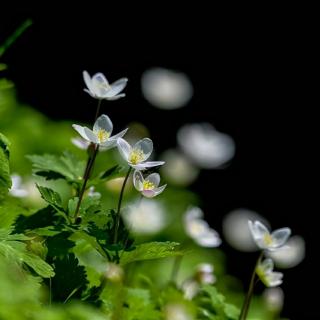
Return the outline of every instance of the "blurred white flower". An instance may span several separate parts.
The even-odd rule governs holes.
[[[9,194],[15,197],[24,198],[22,197],[26,197],[30,194],[29,193],[25,186],[23,185],[21,176],[17,174],[13,174],[11,175],[12,185],[10,191],[9,189]]]
[[[177,135],[178,143],[183,152],[189,157],[192,162],[201,168],[207,169],[211,169],[220,167],[232,159],[235,153],[235,144],[233,140],[229,135],[219,132],[209,123],[199,123],[197,124],[187,124],[180,128]]]
[[[274,287],[279,285],[282,284],[283,273],[279,272],[273,272],[274,266],[273,261],[270,259],[265,259],[264,261],[260,262],[256,268],[256,272],[262,282],[268,287]]]
[[[166,166],[161,167],[161,172],[166,179],[172,184],[180,186],[186,186],[190,185],[194,181],[195,181],[199,174],[199,169],[192,165],[188,159],[182,153],[177,150],[172,149],[167,151],[159,157],[166,162]]]
[[[193,94],[193,88],[191,82],[186,74],[162,68],[153,68],[144,72],[141,79],[142,91],[145,98],[149,103],[156,107],[163,109],[175,109],[180,108],[184,106],[188,103],[191,98]]]
[[[227,214],[224,218],[222,223],[224,237],[230,246],[240,251],[247,252],[252,252],[258,249],[256,244],[252,237],[248,224],[248,220],[259,220],[265,225],[269,226],[269,223],[262,216],[255,212],[247,209],[236,209]]]
[[[124,271],[120,265],[113,263],[108,263],[106,268],[105,277],[110,281],[114,283],[121,283],[124,277]]]
[[[275,251],[272,251],[267,253],[270,258],[272,258],[276,266],[280,268],[291,268],[297,266],[304,259],[305,255],[305,243],[304,239],[300,236],[293,236],[287,241],[286,245],[280,248]]]
[[[195,319],[191,313],[190,313],[185,305],[177,303],[170,303],[165,306],[164,311],[165,316],[165,320],[193,320]]]
[[[153,173],[147,176],[145,179],[140,171],[135,171],[133,175],[133,183],[136,189],[144,196],[148,198],[151,198],[156,196],[163,192],[166,187],[166,185],[164,185],[160,187],[158,187],[160,182],[160,175],[157,173]]]
[[[263,293],[263,299],[268,309],[272,311],[273,312],[279,312],[282,310],[284,302],[284,294],[283,290],[279,287],[274,287],[276,288],[266,288]]]
[[[209,224],[203,219],[203,213],[201,209],[197,207],[192,207],[187,210],[184,216],[184,225],[187,235],[191,237],[198,245],[205,247],[216,247],[221,244],[221,240],[218,233],[214,229],[210,228]]]
[[[150,156],[153,150],[153,143],[151,139],[147,138],[140,140],[132,147],[125,139],[119,138],[117,141],[119,151],[124,160],[128,162],[128,165],[137,170],[144,170],[147,168],[163,165],[165,163],[162,161],[151,161],[145,162]]]
[[[291,234],[291,230],[288,228],[284,228],[278,229],[270,233],[266,226],[264,226],[261,222],[257,221],[251,222],[253,221],[249,220],[248,225],[251,232],[253,238],[255,242],[260,249],[272,251],[281,247],[285,244]]]
[[[95,189],[94,185],[93,187],[92,185],[89,189],[88,194],[89,197],[96,198],[101,198],[101,194],[100,192],[96,192]]]
[[[126,133],[128,129],[126,129],[117,134],[118,135],[111,136],[113,129],[113,125],[109,117],[105,115],[101,115],[95,122],[92,130],[86,127],[81,126],[73,123],[73,128],[80,134],[82,138],[91,143],[97,144],[103,147],[106,150],[115,147],[117,143],[117,139],[122,137]]]
[[[216,280],[216,279],[213,273],[214,269],[212,265],[207,263],[202,263],[204,264],[199,264],[196,268],[196,270],[193,276],[183,282],[181,288],[184,293],[184,297],[188,300],[192,300],[198,293],[202,284],[213,284]]]
[[[142,201],[138,201],[129,206],[124,212],[122,216],[128,229],[137,234],[153,234],[158,232],[162,230],[166,226],[167,222],[167,218],[164,209],[161,204],[153,200],[143,199]]]
[[[125,93],[119,94],[125,87],[127,83],[128,79],[126,78],[122,78],[111,84],[110,84],[102,73],[97,73],[91,78],[87,71],[83,71],[83,78],[85,83],[88,88],[83,90],[88,93],[91,97],[99,99],[114,100],[118,99],[125,96]]]

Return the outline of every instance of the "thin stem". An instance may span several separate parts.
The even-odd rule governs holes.
[[[132,169],[129,165],[129,168],[125,177],[125,179],[122,186],[119,198],[118,206],[116,216],[115,231],[114,235],[114,239],[113,243],[116,244],[118,239],[118,231],[120,223],[120,213],[123,196],[125,187],[128,179]]]
[[[49,281],[49,304],[51,307],[52,303],[52,279],[50,276]]]
[[[175,282],[177,279],[178,274],[180,269],[183,257],[181,254],[180,256],[176,256],[174,260],[173,266],[170,279],[171,282]]]
[[[252,274],[251,277],[249,286],[248,291],[245,298],[242,308],[239,318],[239,320],[246,320],[250,305],[251,300],[253,293],[255,284],[256,270],[257,267],[261,260],[263,256],[263,251],[262,251],[259,256]]]
[[[102,99],[100,99],[99,98],[98,103],[95,116],[94,123],[96,121],[99,115],[102,101]]]
[[[99,149],[99,145],[96,145],[92,157],[89,156],[89,157],[86,169],[84,175],[83,179],[84,181],[81,190],[79,194],[79,198],[76,209],[74,218],[75,220],[78,218],[80,206],[85,192],[87,183],[89,178],[97,155]]]

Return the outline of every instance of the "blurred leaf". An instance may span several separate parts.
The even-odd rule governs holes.
[[[6,195],[11,187],[11,181],[9,165],[9,146],[10,144],[6,137],[0,133],[0,200]]]
[[[23,262],[31,268],[42,277],[47,278],[54,276],[54,273],[52,267],[44,261],[38,256],[28,251],[25,243],[20,242],[12,239],[21,239],[26,240],[26,237],[23,235],[9,235],[5,238],[0,241],[0,254],[11,262],[15,263],[20,266]],[[4,235],[4,233],[1,234]]]
[[[89,180],[88,185],[89,186],[93,186],[98,184],[102,182],[105,182],[114,178],[118,176],[118,174],[122,171],[122,167],[118,165],[116,165],[107,170],[102,172],[92,179]]]
[[[49,188],[37,185],[36,185],[40,193],[42,198],[50,205],[57,210],[61,212],[65,212],[63,208],[62,207],[62,201],[60,195],[55,191]]]
[[[82,180],[83,175],[85,167],[85,162],[80,159],[70,152],[65,151],[62,156],[53,155],[49,154],[39,155],[28,155],[27,157],[32,163],[34,172],[38,175],[44,177],[48,180],[66,179],[68,182],[77,183]]]
[[[128,252],[128,251],[123,252],[120,262],[122,266],[135,261],[148,260],[157,259],[175,256],[184,254],[183,252],[178,250],[180,244],[175,242],[151,242],[146,244],[137,245],[134,250]]]

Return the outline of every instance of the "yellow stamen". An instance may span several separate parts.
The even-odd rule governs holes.
[[[95,132],[96,135],[98,139],[99,143],[105,142],[110,136],[110,133],[103,129],[99,129],[99,130]]]
[[[143,189],[146,190],[153,190],[155,187],[154,183],[151,182],[147,180],[146,179],[143,183]]]
[[[273,243],[273,240],[270,234],[269,235],[268,233],[264,235],[263,240],[265,244],[269,246],[270,245]]]
[[[129,154],[129,159],[128,159],[130,163],[133,163],[131,164],[135,165],[143,161],[144,160],[144,156],[145,156],[143,151],[140,149],[133,149],[130,155]]]

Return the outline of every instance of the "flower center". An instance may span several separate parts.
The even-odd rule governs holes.
[[[147,180],[146,179],[143,183],[143,189],[146,190],[153,190],[155,187],[154,183],[151,182]]]
[[[105,142],[110,137],[110,133],[103,129],[100,129],[95,132],[95,133],[98,139],[99,143]]]
[[[133,149],[129,157],[129,162],[133,164],[134,165],[135,165],[143,161],[144,160],[144,156],[145,156],[143,151],[140,149]]]
[[[273,242],[273,240],[270,234],[265,234],[263,238],[264,243],[268,246],[272,244]]]

